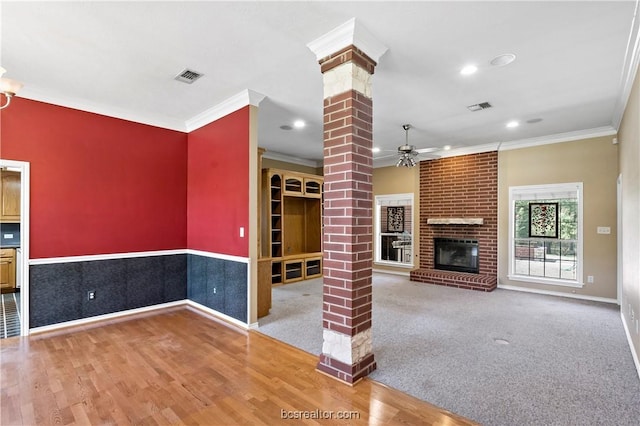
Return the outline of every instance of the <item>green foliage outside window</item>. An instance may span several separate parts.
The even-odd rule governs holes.
[[[575,254],[575,243],[569,243],[578,239],[578,199],[558,199],[550,200],[519,200],[515,202],[515,239],[529,239],[529,203],[534,202],[538,203],[543,202],[559,202],[559,210],[558,227],[559,225],[558,243],[553,243],[547,244],[547,251],[549,254],[566,255],[571,255]]]

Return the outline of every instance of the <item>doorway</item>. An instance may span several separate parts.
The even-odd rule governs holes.
[[[19,184],[19,201],[15,201],[19,206],[19,216],[14,212],[12,216],[3,217],[0,240],[7,249],[6,254],[11,256],[12,262],[8,262],[6,267],[16,268],[7,272],[15,284],[16,289],[19,289],[19,297],[13,297],[7,300],[6,306],[10,306],[12,301],[17,304],[15,307],[19,313],[20,335],[26,337],[29,333],[29,261],[30,257],[29,244],[29,231],[30,205],[29,201],[30,187],[30,171],[28,162],[0,159],[0,168],[4,172],[8,172],[15,177],[15,184]]]

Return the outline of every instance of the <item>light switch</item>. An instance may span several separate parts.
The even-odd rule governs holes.
[[[601,226],[597,227],[597,233],[600,234],[610,234],[611,232],[611,228],[609,227],[608,227]]]
[[[244,227],[240,227],[240,237],[243,238],[244,238],[244,236],[245,232]]]

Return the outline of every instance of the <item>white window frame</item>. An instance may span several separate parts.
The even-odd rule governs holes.
[[[401,268],[413,269],[415,256],[416,252],[415,243],[416,211],[414,201],[414,193],[404,193],[402,194],[392,194],[375,196],[374,207],[374,232],[375,244],[374,263],[380,265],[391,266]],[[411,215],[412,219],[411,234],[411,242],[412,254],[410,263],[381,260],[381,252],[381,227],[380,223],[381,211],[381,206],[396,205],[391,203],[398,202],[404,202],[410,199],[411,207]],[[407,204],[396,204],[400,206]]]
[[[569,287],[580,288],[584,287],[583,276],[583,224],[584,220],[583,215],[583,182],[574,182],[571,183],[519,186],[509,187],[509,265],[508,276],[509,280]],[[515,255],[514,251],[515,239],[515,203],[516,199],[529,194],[533,197],[542,193],[565,192],[572,192],[577,190],[578,209],[578,229],[577,246],[578,254],[576,259],[577,263],[576,280],[559,279],[516,274],[515,272]]]

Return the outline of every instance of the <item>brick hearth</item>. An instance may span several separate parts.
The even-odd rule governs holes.
[[[413,281],[485,291],[493,291],[497,285],[497,152],[482,153],[420,162],[420,268],[411,272],[410,279]],[[434,269],[434,238],[474,239],[478,241],[479,263],[479,274],[473,274],[438,270]],[[436,218],[482,218],[484,222],[480,225],[437,224],[433,225],[427,224],[427,220]]]

